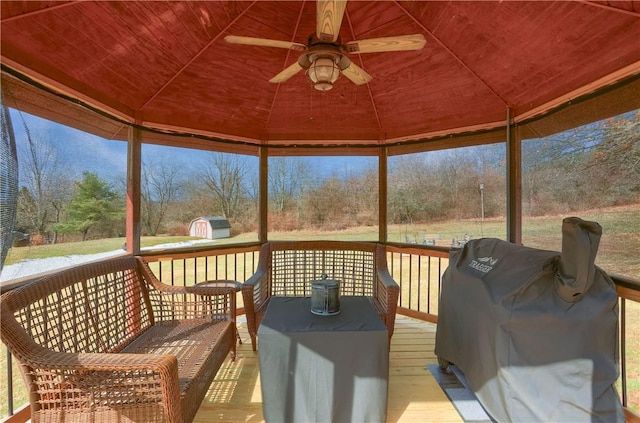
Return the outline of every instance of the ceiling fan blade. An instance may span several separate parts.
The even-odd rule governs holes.
[[[317,18],[316,35],[319,40],[329,42],[335,42],[339,35],[340,29],[346,6],[346,0],[319,0],[316,2],[317,8],[316,7]]]
[[[358,66],[351,62],[348,67],[342,70],[343,75],[349,79],[357,85],[365,84],[369,82],[373,79],[368,73]]]
[[[259,38],[241,36],[227,35],[224,39],[229,43],[235,44],[250,45],[268,47],[272,47],[289,49],[299,51],[303,51],[306,49],[306,45],[298,43],[292,42]]]
[[[345,43],[344,47],[348,53],[369,53],[378,52],[401,51],[405,51],[422,49],[427,42],[422,34],[412,34],[414,35],[409,35],[368,39],[357,41],[353,41]]]
[[[268,81],[271,83],[281,83],[286,81],[303,69],[297,61],[285,69]]]

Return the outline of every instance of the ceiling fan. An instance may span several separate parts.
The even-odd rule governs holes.
[[[316,89],[323,91],[329,91],[341,73],[355,84],[359,85],[367,83],[373,79],[369,74],[350,60],[347,54],[354,53],[367,53],[418,50],[424,47],[426,40],[422,34],[405,35],[352,41],[342,44],[339,35],[340,29],[346,6],[346,0],[317,0],[316,32],[310,35],[307,45],[299,43],[259,38],[229,35],[224,38],[228,43],[269,47],[284,48],[302,52],[297,61],[268,81],[272,83],[283,83],[302,70],[306,70],[309,79]]]

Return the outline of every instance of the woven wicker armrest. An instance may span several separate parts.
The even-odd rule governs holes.
[[[2,341],[12,346],[12,352],[26,370],[24,375],[33,387],[31,417],[36,420],[57,421],[65,416],[78,415],[109,416],[123,409],[134,414],[136,421],[156,421],[183,422],[177,359],[172,355],[149,354],[75,353],[53,351],[36,344],[7,310],[3,310]]]
[[[267,306],[270,298],[269,279],[269,245],[265,244],[261,249],[260,256],[257,268],[255,272],[248,280],[243,283],[242,290],[243,301],[247,320],[247,328],[251,337],[253,351],[257,350],[255,335],[263,313]]]
[[[259,294],[268,292],[268,273],[267,269],[258,267],[256,271],[247,281],[243,283],[242,291],[243,295],[243,299],[246,307],[248,301],[257,309],[260,309],[266,298],[262,295]]]
[[[46,379],[34,380],[41,398],[61,397],[54,405],[62,413],[68,413],[72,410],[79,412],[91,412],[98,417],[102,407],[107,416],[116,409],[125,410],[130,409],[145,421],[156,421],[164,418],[171,422],[182,422],[182,408],[176,356],[170,355],[142,354],[76,353],[49,353],[49,362],[40,364],[36,367],[39,375],[47,375]]]
[[[235,288],[228,286],[210,286],[212,285],[180,286],[168,285],[162,282],[158,279],[150,268],[147,262],[141,257],[136,257],[139,269],[144,279],[151,283],[154,288],[164,293],[171,294],[193,294],[205,296],[228,295],[235,292]]]
[[[374,305],[378,310],[386,325],[388,330],[389,338],[393,335],[395,324],[395,317],[397,310],[397,306],[399,294],[399,286],[388,271],[386,256],[386,251],[384,247],[379,245],[376,250],[376,259],[377,265],[376,278],[377,288],[375,291]]]
[[[186,287],[168,285],[159,281],[145,260],[137,256],[138,267],[143,278],[149,284],[150,294],[150,300],[155,311],[156,321],[177,318],[200,318],[209,316],[217,319],[226,318],[235,322],[236,308],[236,293],[235,288],[228,286],[215,286],[199,285]]]
[[[269,243],[265,243],[261,248],[257,268],[253,275],[243,283],[243,292],[253,292],[260,291],[265,288],[265,285],[268,279],[270,256],[270,247]]]

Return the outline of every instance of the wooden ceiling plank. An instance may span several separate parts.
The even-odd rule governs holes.
[[[296,37],[300,21],[301,11],[304,10],[304,2],[299,6],[293,2],[277,2],[259,1],[254,8],[254,12],[250,16],[246,16],[247,24],[244,25],[249,29],[256,30],[260,32],[265,30],[272,34],[269,38],[294,42]],[[306,43],[307,34],[306,33],[300,42]],[[248,35],[246,34],[233,34],[236,35]]]
[[[378,134],[378,138],[382,140],[385,135],[385,128],[383,127],[377,105],[371,87],[369,83],[365,84],[368,94],[371,105],[376,122],[376,126]],[[352,37],[355,38],[352,21],[351,21],[348,9],[345,13],[346,20],[348,25],[349,31]],[[358,57],[353,60],[357,60],[362,68],[365,68],[364,60],[362,55],[357,55]]]
[[[624,14],[638,18],[640,18],[640,12],[635,11],[633,10],[629,10],[622,8],[610,5],[611,4],[603,4],[599,2],[586,0],[575,0],[575,1],[591,6],[600,8],[618,13]],[[614,2],[615,4],[619,2]]]
[[[394,1],[400,8],[434,40],[454,58],[457,62],[480,82],[492,92],[494,96],[502,102],[506,108],[508,104],[489,84],[472,69],[438,37],[430,30],[422,24],[422,22],[412,15],[410,11],[408,10],[396,0]]]
[[[138,94],[157,85],[160,80],[164,80],[163,74],[170,71],[176,61],[175,56],[164,54],[161,58],[150,45],[149,38],[141,40],[139,31],[141,26],[137,24],[131,25],[129,19],[139,19],[126,8],[125,2],[98,2],[96,8],[88,8],[84,15],[93,21],[93,26],[103,28],[99,35],[102,36],[105,32],[110,35],[94,40],[102,45],[104,52],[103,67],[113,74],[110,79],[119,77],[125,80],[113,85],[116,87],[134,84],[124,92],[117,95],[128,97],[138,95],[132,107],[142,102]],[[153,63],[163,63],[162,67],[150,68]],[[100,79],[93,77],[94,83],[100,83]],[[125,11],[118,14],[118,10]]]
[[[162,5],[169,4],[162,2],[128,2],[113,2],[103,3],[105,7],[122,9],[121,13],[110,13],[121,21],[121,27],[130,28],[129,35],[124,46],[126,52],[135,51],[135,55],[130,53],[128,59],[132,58],[141,61],[138,57],[145,57],[144,62],[149,64],[158,63],[164,64],[158,67],[161,71],[164,66],[173,67],[188,60],[190,47],[190,43],[182,41],[170,42],[171,34],[167,34],[167,27],[160,17],[161,13],[171,13],[170,9],[165,8],[160,12],[151,5]],[[178,7],[187,7],[180,3],[173,3]],[[183,52],[187,54],[185,58],[178,56]],[[109,14],[110,9],[105,9]],[[152,70],[148,69],[145,74]]]
[[[140,110],[142,110],[151,102],[168,86],[180,75],[189,67],[189,65],[199,58],[208,48],[210,46],[218,40],[227,29],[232,26],[234,22],[235,22],[242,17],[244,13],[251,9],[251,7],[255,4],[257,0],[255,0],[243,11],[243,13],[238,15],[235,19],[231,21],[228,26],[215,37],[204,47],[184,65],[161,87],[150,97],[141,105]]]
[[[92,75],[92,83],[97,85],[110,83],[113,96],[117,98],[126,98],[140,89],[142,84],[139,78],[144,78],[148,73],[140,73],[138,69],[131,66],[128,60],[124,63],[112,54],[113,49],[108,49],[107,45],[115,46],[120,44],[114,35],[113,26],[109,25],[110,13],[98,17],[87,13],[79,8],[69,10],[70,15],[59,15],[56,20],[66,22],[65,27],[57,31],[52,28],[53,32],[64,33],[66,38],[77,40],[88,40],[84,42],[78,42],[75,51],[82,52],[85,57],[73,57],[74,64],[70,67],[76,72],[73,76],[80,80],[83,74]],[[149,86],[153,84],[152,80],[145,78]],[[106,29],[108,26],[111,30]]]
[[[275,92],[274,92],[268,112],[265,124],[265,129],[271,127],[272,117],[273,112],[275,104],[279,94],[281,84],[276,84]],[[303,15],[305,3],[303,2],[300,7],[291,39],[289,41],[293,42],[299,29],[301,20]],[[282,69],[283,70],[290,66],[292,51],[288,50]]]
[[[52,11],[59,9],[65,8],[76,3],[75,1],[71,1],[62,3],[56,2],[49,2],[52,4],[45,4],[41,6],[41,8],[22,13],[7,17],[2,18],[1,23],[6,23],[16,21],[22,19],[28,18],[33,16]],[[7,3],[3,2],[2,9],[7,8]],[[26,1],[27,5],[30,3]]]
[[[404,13],[398,9],[393,2],[383,1],[385,2],[376,2],[374,11],[372,12],[372,5],[364,2],[354,2],[348,3],[348,10],[351,17],[351,33],[344,34],[354,38],[345,37],[342,42],[380,37],[380,29],[386,27],[399,27],[395,23],[397,19],[403,17]],[[383,36],[396,35],[386,32]],[[397,35],[403,35],[408,32],[401,32]],[[355,22],[358,23],[356,28]]]

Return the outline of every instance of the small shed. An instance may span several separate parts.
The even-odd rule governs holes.
[[[228,220],[223,217],[205,216],[194,219],[190,222],[189,231],[190,236],[211,239],[227,238],[230,237],[230,232],[231,226]]]

